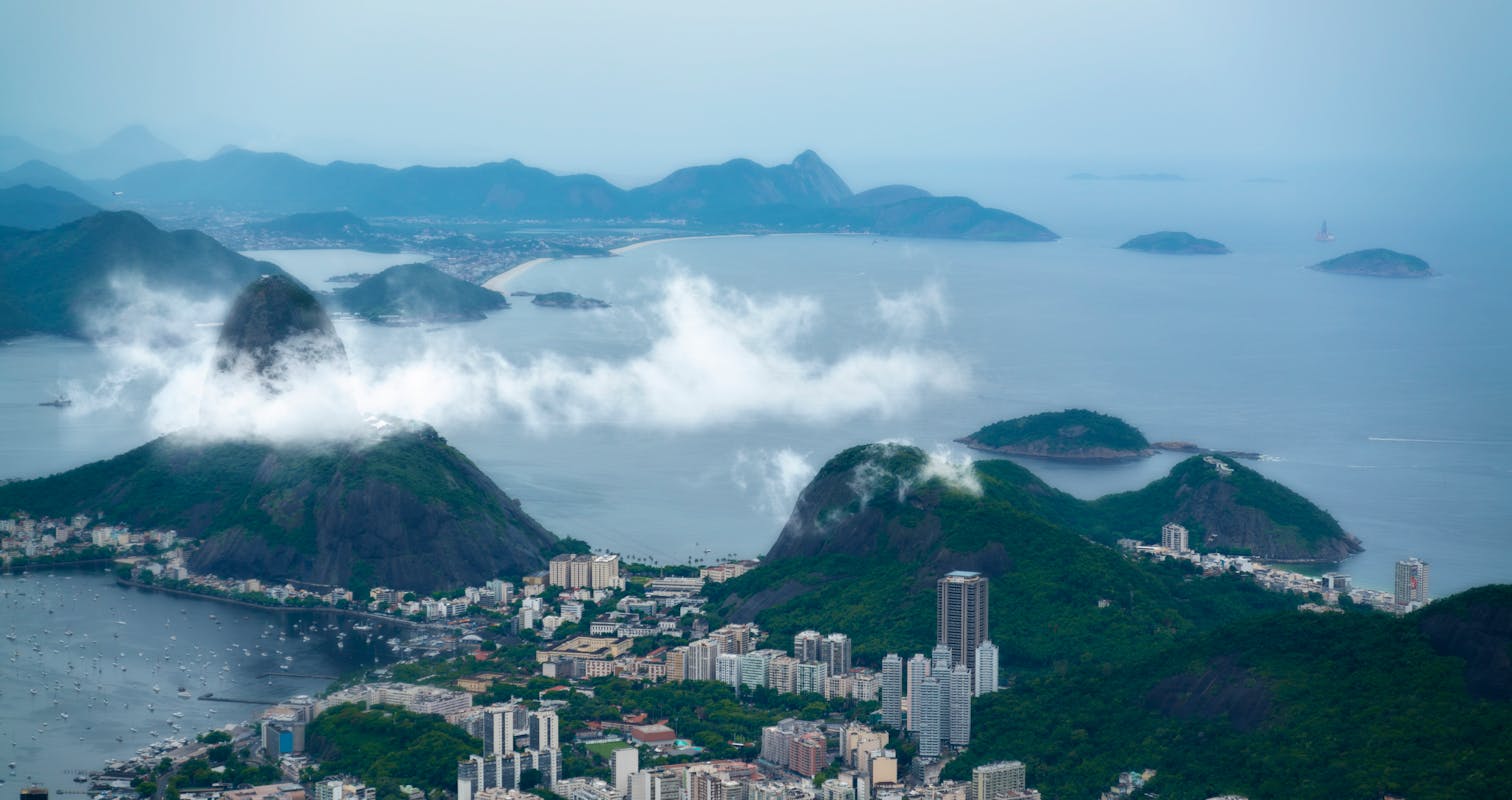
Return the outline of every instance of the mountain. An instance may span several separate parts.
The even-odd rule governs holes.
[[[7,170],[30,161],[41,161],[57,165],[70,173],[89,179],[112,179],[134,169],[161,162],[178,160],[184,157],[182,153],[158,139],[143,126],[133,125],[121,129],[95,146],[68,152],[60,152],[37,146],[13,136],[0,136],[0,169]],[[73,191],[70,187],[58,186],[63,189]]]
[[[371,233],[372,227],[360,217],[347,211],[302,212],[263,222],[247,224],[248,228],[261,232],[321,239],[348,240],[364,238]]]
[[[96,310],[111,308],[117,301],[110,282],[114,276],[137,275],[154,289],[181,291],[196,299],[229,294],[262,274],[283,274],[274,264],[252,260],[229,250],[205,234],[195,231],[164,232],[135,212],[103,212],[47,230],[35,232],[12,231],[0,237],[0,298],[13,303],[13,310],[0,325],[0,338],[36,333],[82,338],[89,336],[88,316]]]
[[[81,513],[138,528],[170,528],[199,542],[189,560],[193,570],[228,577],[334,585],[382,585],[422,592],[479,584],[501,574],[519,575],[542,568],[559,543],[463,455],[426,425],[382,421],[366,430],[317,441],[275,443],[200,427],[163,437],[121,455],[46,478],[0,485],[0,517],[24,510],[34,515],[65,516]],[[238,296],[220,329],[214,368],[206,383],[207,420],[220,408],[274,403],[322,371],[347,369],[345,350],[328,317],[308,290],[287,275],[267,275],[251,283]],[[340,419],[320,420],[341,435]]]
[[[1163,231],[1137,236],[1121,245],[1120,249],[1159,254],[1198,255],[1214,255],[1229,254],[1229,249],[1217,241],[1198,238],[1186,232]]]
[[[54,153],[18,137],[6,135],[0,135],[0,170],[8,170],[14,167],[34,160],[41,161],[56,157]]]
[[[330,319],[312,293],[295,279],[284,273],[259,276],[237,295],[220,329],[216,347],[213,379],[226,378],[235,381],[257,381],[273,392],[281,392],[291,372],[307,367],[332,367],[345,371],[348,367],[345,349]]]
[[[1070,409],[1060,412],[1048,412],[996,422],[956,441],[975,449],[1002,454],[1071,461],[1108,462],[1137,459],[1153,454],[1150,444],[1140,431],[1119,418],[1082,409]]]
[[[19,510],[58,516],[85,513],[142,529],[165,528],[201,542],[190,559],[193,570],[229,577],[348,586],[354,579],[423,593],[481,583],[500,574],[522,575],[543,568],[557,541],[463,455],[428,427],[391,434],[375,441],[349,441],[311,445],[277,445],[254,441],[207,442],[191,433],[169,435],[112,458],[46,478],[0,485],[0,515]]]
[[[1094,797],[1122,770],[1150,768],[1158,773],[1144,790],[1165,800],[1198,800],[1223,795],[1326,800],[1396,796],[1429,800],[1499,796],[1512,777],[1512,673],[1508,655],[1512,642],[1512,586],[1488,586],[1438,601],[1404,618],[1372,613],[1314,614],[1295,613],[1252,617],[1181,641],[1179,645],[1119,669],[1113,678],[1094,665],[1076,666],[1059,675],[1026,676],[1013,687],[975,702],[971,747],[943,775],[967,780],[974,765],[1006,758],[1024,760],[1032,783],[1048,797]]]
[[[687,167],[676,171],[659,182],[630,191],[630,200],[646,213],[668,216],[723,220],[751,209],[766,206],[785,206],[801,209],[821,209],[839,205],[852,196],[852,192],[842,179],[812,150],[806,150],[788,164],[764,167],[749,159],[735,159],[719,165]]]
[[[33,160],[19,165],[0,174],[0,188],[22,185],[29,185],[40,188],[48,187],[71,193],[90,202],[100,202],[99,192],[83,181],[66,172],[43,161]]]
[[[1422,258],[1386,249],[1377,248],[1352,252],[1314,265],[1312,269],[1329,273],[1381,277],[1416,278],[1432,277],[1436,274]]]
[[[348,312],[376,321],[393,317],[409,320],[439,322],[473,321],[485,318],[487,312],[509,307],[504,295],[445,274],[426,264],[409,264],[390,267],[352,287],[337,292],[337,303]]]
[[[885,653],[927,652],[935,643],[935,582],[951,569],[975,570],[988,576],[988,636],[999,648],[1010,688],[974,700],[971,746],[947,765],[944,777],[967,779],[976,764],[1012,758],[1026,762],[1030,782],[1048,797],[1094,797],[1122,772],[1153,767],[1158,773],[1145,790],[1171,800],[1196,800],[1233,792],[1251,797],[1317,798],[1402,796],[1448,798],[1496,795],[1512,773],[1512,670],[1512,587],[1487,587],[1442,600],[1402,619],[1341,602],[1341,612],[1316,614],[1296,610],[1303,598],[1267,592],[1233,574],[1204,577],[1183,561],[1135,561],[1051,518],[1082,501],[1054,491],[1009,461],[978,462],[973,470],[952,469],[913,447],[869,444],[834,456],[801,493],[789,522],[760,566],[723,584],[711,585],[709,612],[732,621],[756,620],[775,642],[806,628],[849,633],[859,662],[876,664]]]
[[[156,163],[179,160],[185,157],[181,152],[157,138],[143,126],[133,125],[121,129],[96,146],[71,153],[62,157],[60,161],[69,172],[88,178],[114,178],[141,167]]]
[[[593,175],[556,175],[513,160],[470,167],[444,168],[417,166],[399,170],[344,162],[316,165],[283,153],[257,153],[231,148],[203,161],[186,160],[152,165],[123,176],[111,185],[137,202],[161,208],[288,214],[314,207],[343,208],[363,217],[397,216],[520,221],[626,223],[676,220],[707,230],[731,230],[876,233],[885,235],[1020,241],[1049,241],[1058,237],[1047,229],[1009,212],[985,208],[966,198],[936,198],[911,187],[887,187],[857,196],[817,154],[807,150],[789,163],[766,167],[746,159],[680,169],[658,182],[627,191]]]
[[[1251,614],[1294,606],[1296,602],[1265,592],[1233,576],[1198,581],[1184,562],[1140,563],[1047,519],[1025,489],[979,467],[953,479],[918,448],[880,443],[852,448],[832,458],[800,494],[791,517],[759,567],[712,590],[711,609],[733,621],[754,620],[779,640],[806,628],[847,632],[861,661],[877,663],[886,652],[927,651],[935,642],[934,582],[951,569],[982,571],[994,584],[989,596],[991,628],[1004,664],[1037,671],[1060,662],[1114,664],[1159,650],[1185,631],[1207,629]]]
[[[56,227],[98,213],[100,209],[73,194],[48,187],[40,188],[29,185],[19,185],[0,189],[0,226],[36,230]]]
[[[861,208],[884,206],[903,201],[932,197],[929,192],[914,186],[899,184],[878,187],[854,194],[844,200],[842,204],[848,207]]]

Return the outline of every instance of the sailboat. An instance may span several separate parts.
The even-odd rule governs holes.
[[[1315,240],[1319,242],[1331,242],[1335,240],[1335,236],[1329,232],[1326,221],[1323,222],[1319,232],[1315,236]]]

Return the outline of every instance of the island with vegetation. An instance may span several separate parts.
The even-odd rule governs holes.
[[[336,295],[337,304],[345,310],[375,323],[420,321],[425,322],[452,322],[484,320],[488,312],[508,307],[508,302],[502,294],[450,276],[429,265],[416,263],[390,267],[350,288],[338,291]]]
[[[564,309],[605,309],[610,307],[608,303],[599,299],[591,298],[563,291],[536,294],[532,296],[532,304],[542,307]]]
[[[1154,454],[1150,444],[1138,429],[1117,417],[1083,409],[1070,409],[1059,412],[1045,412],[996,422],[956,441],[978,450],[1000,454],[1057,460],[1102,463],[1139,459]]]
[[[1400,278],[1424,278],[1436,275],[1425,260],[1418,257],[1382,248],[1356,251],[1312,265],[1311,269],[1336,274]]]
[[[1137,236],[1122,244],[1119,249],[1158,254],[1187,255],[1218,255],[1227,254],[1231,251],[1223,244],[1213,240],[1198,238],[1187,232],[1175,231],[1162,231]]]

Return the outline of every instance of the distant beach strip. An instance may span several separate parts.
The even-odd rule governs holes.
[[[483,283],[482,287],[507,295],[506,288],[508,283],[526,272],[543,263],[561,260],[573,260],[580,257],[567,256],[562,258],[547,257],[528,260],[503,271]],[[750,238],[755,234],[710,234],[649,239],[622,246],[608,251],[614,255],[621,255],[644,247],[671,242],[697,239]]]

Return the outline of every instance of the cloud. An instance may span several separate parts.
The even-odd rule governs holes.
[[[254,381],[207,386],[215,331],[196,327],[212,309],[126,282],[118,284],[119,305],[98,324],[107,358],[121,366],[95,390],[109,403],[109,384],[149,379],[158,385],[148,409],[151,424],[159,433],[197,426],[204,436],[285,439],[330,438],[349,435],[352,420],[373,414],[440,424],[505,419],[538,433],[595,426],[687,431],[768,419],[819,425],[856,416],[891,418],[912,410],[929,395],[961,392],[970,382],[966,366],[947,353],[900,344],[860,346],[826,359],[809,355],[809,342],[824,311],[816,299],[799,296],[753,296],[719,287],[707,278],[675,272],[662,282],[643,314],[647,343],[621,358],[580,357],[550,351],[520,359],[479,344],[460,329],[421,334],[400,354],[389,344],[375,347],[361,328],[346,331],[351,371],[296,367],[287,391],[272,397]],[[908,304],[894,298],[894,310]]]
[[[931,281],[916,291],[901,293],[895,296],[888,296],[878,292],[876,300],[878,317],[890,330],[905,338],[914,339],[926,332],[933,323],[943,327],[948,324],[948,314],[942,291],[937,283]]]
[[[813,478],[818,470],[805,455],[788,448],[774,450],[738,451],[731,473],[732,480],[739,489],[755,496],[755,508],[780,523],[788,520],[800,492]]]

